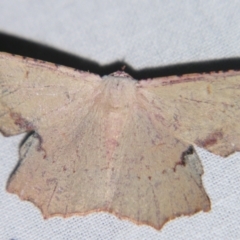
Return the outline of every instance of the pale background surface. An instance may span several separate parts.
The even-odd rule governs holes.
[[[78,56],[95,61],[102,65],[111,63],[118,60],[124,61],[136,69],[165,66],[173,64],[240,56],[240,1],[158,1],[149,1],[145,0],[131,1],[124,0],[114,1],[85,1],[85,4],[80,4],[81,1],[66,0],[58,1],[49,0],[35,1],[21,0],[15,1],[1,0],[0,5],[0,31],[12,34],[60,49]],[[103,213],[93,214],[82,217],[74,217],[66,219],[58,218],[43,220],[39,210],[30,203],[21,201],[16,195],[8,194],[5,190],[6,182],[18,159],[18,144],[24,135],[8,138],[0,136],[0,239],[13,239],[17,240],[34,239],[193,239],[240,239],[240,154],[235,154],[226,159],[220,158],[199,148],[199,153],[205,172],[203,181],[212,203],[212,210],[208,213],[200,213],[190,217],[184,217],[168,222],[160,232],[148,226],[139,226],[127,221],[120,220],[111,215]]]

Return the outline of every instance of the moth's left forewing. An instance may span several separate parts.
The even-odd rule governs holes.
[[[229,71],[224,73],[223,72],[207,74],[200,74],[184,75],[180,77],[176,76],[151,80],[148,84],[144,83],[144,90],[147,94],[151,93],[151,100],[154,104],[154,116],[156,120],[161,119],[166,126],[175,136],[188,142],[199,146],[205,148],[214,153],[222,156],[226,156],[236,151],[240,151],[240,128],[239,124],[240,112],[240,72]]]

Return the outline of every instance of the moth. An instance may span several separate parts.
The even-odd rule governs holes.
[[[38,207],[45,218],[56,216],[69,217],[75,215],[83,215],[93,212],[102,211],[109,212],[120,218],[126,218],[138,224],[147,224],[159,230],[169,220],[182,215],[191,215],[197,212],[210,210],[210,201],[202,182],[203,168],[194,146],[202,147],[213,153],[224,157],[240,149],[240,73],[234,71],[205,74],[194,74],[150,79],[137,81],[122,71],[104,77],[38,60],[12,55],[0,52],[0,130],[6,137],[26,132],[28,136],[20,148],[20,158],[7,183],[7,191],[18,195],[20,199],[30,201]]]

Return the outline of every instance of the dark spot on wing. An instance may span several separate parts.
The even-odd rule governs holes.
[[[190,145],[186,151],[182,152],[181,159],[181,161],[177,163],[174,169],[175,169],[177,165],[181,165],[185,166],[185,159],[187,155],[192,155],[194,153],[194,149],[192,145]]]
[[[28,78],[29,74],[29,71],[26,71],[25,74],[25,78]]]
[[[217,142],[223,138],[223,133],[221,131],[217,131],[215,132],[214,132],[210,134],[203,140],[197,140],[196,142],[198,146],[205,148],[215,145]]]
[[[14,123],[22,129],[25,129],[26,131],[30,131],[34,129],[34,128],[33,124],[22,117],[21,114],[17,113],[15,113],[11,112],[10,115],[10,116],[14,121]]]

